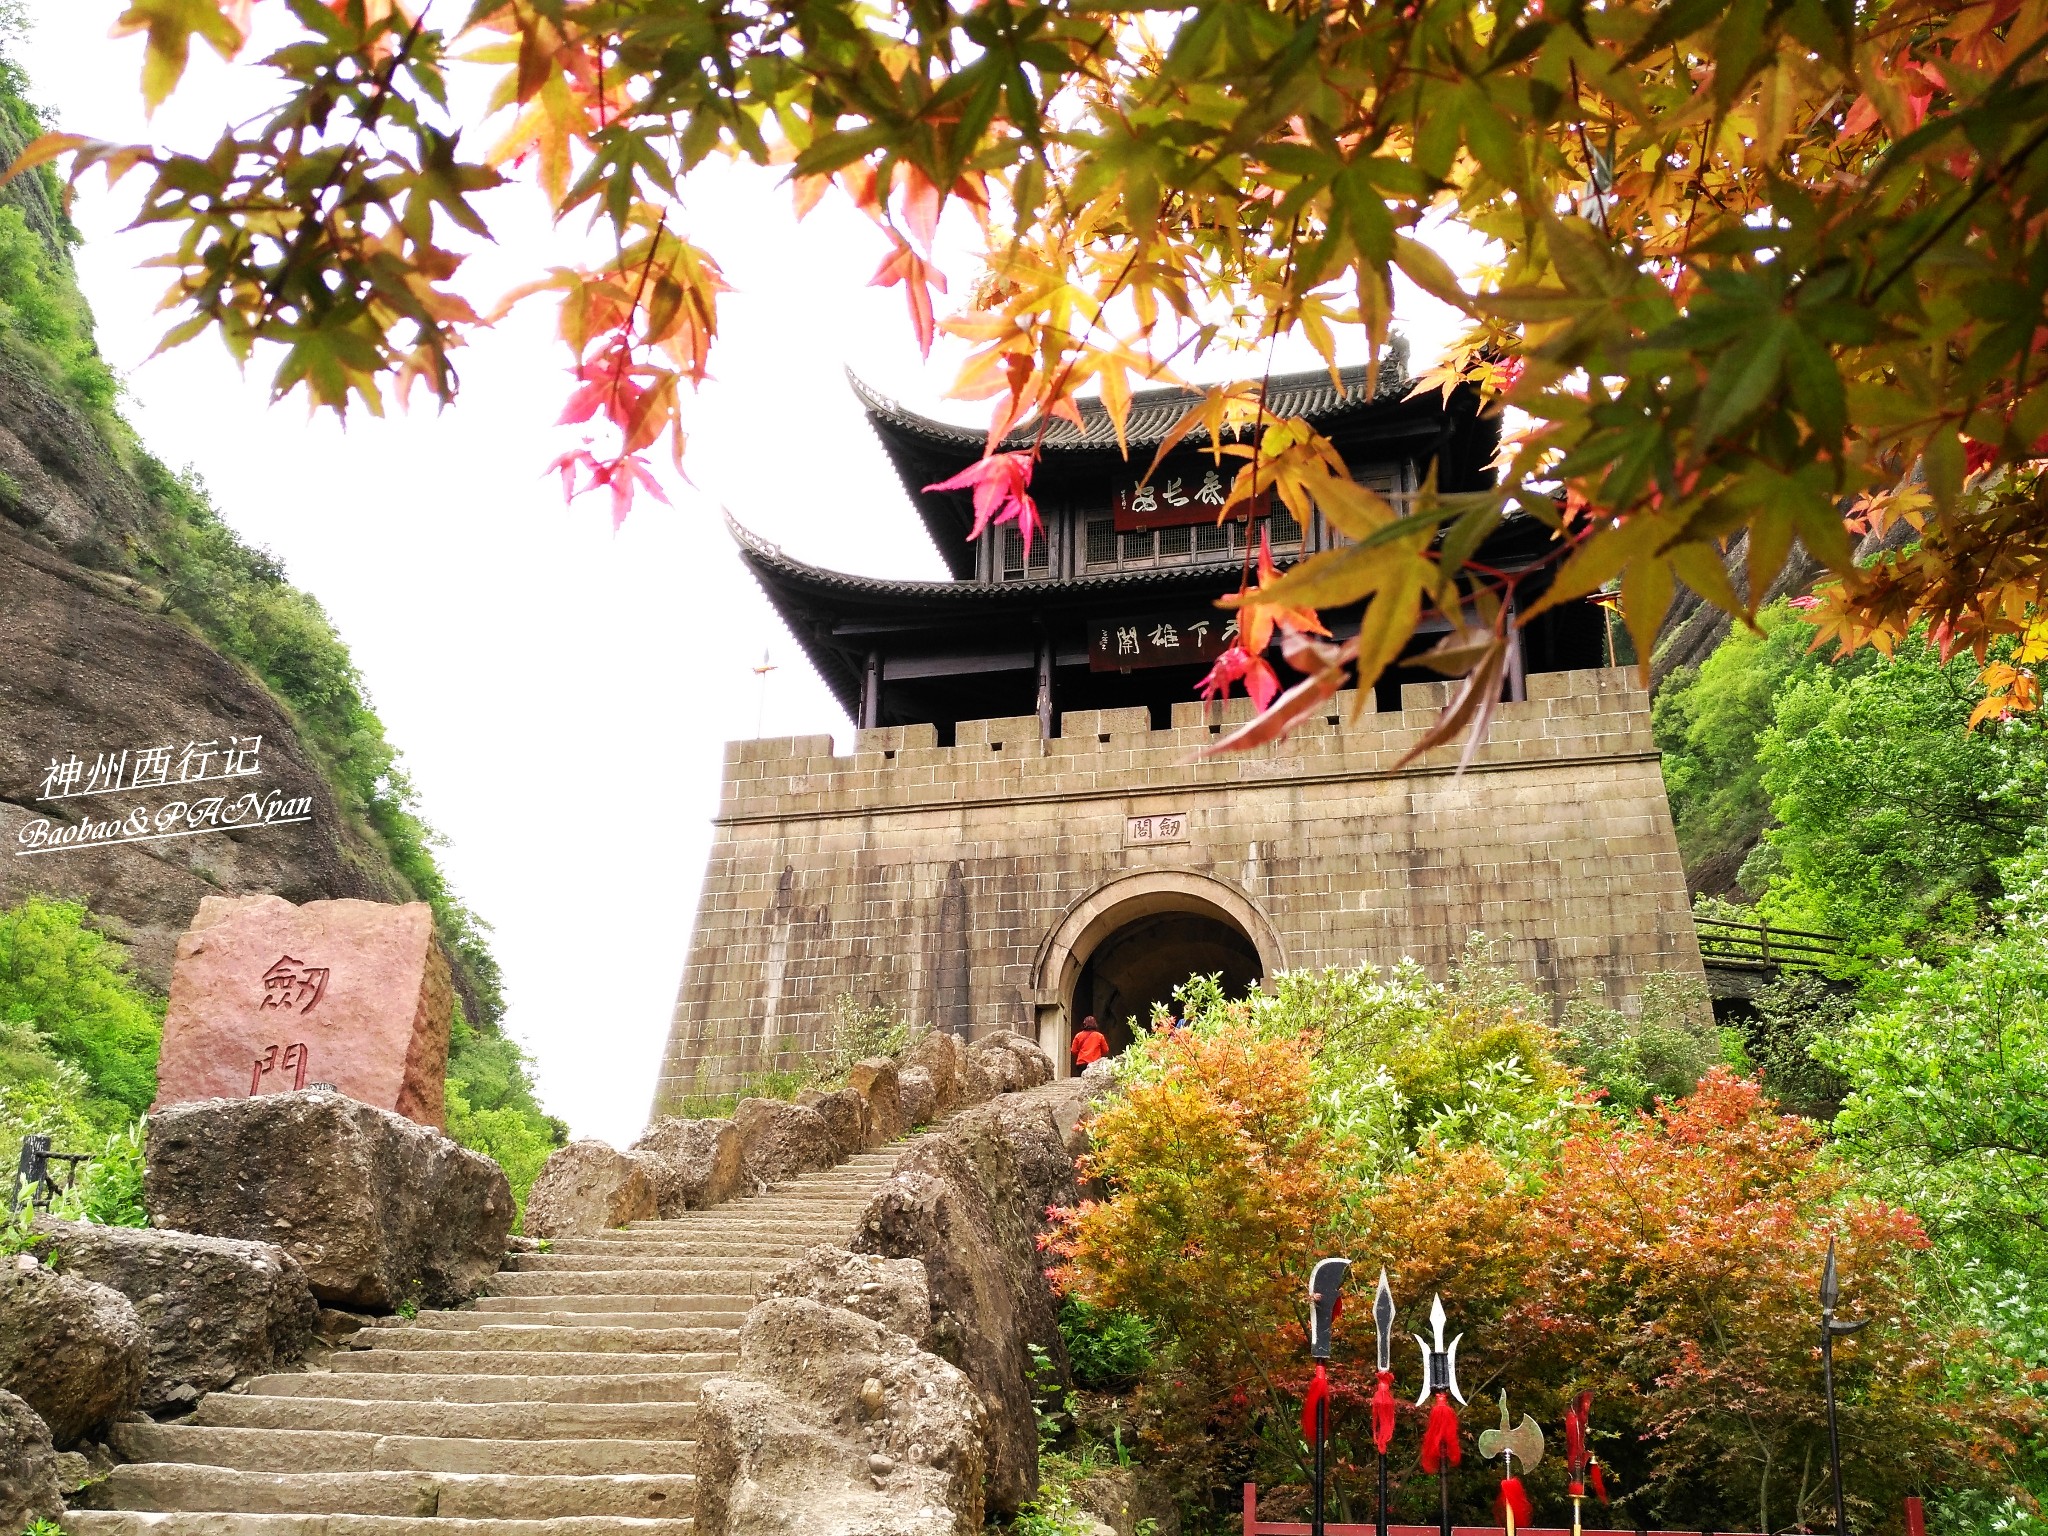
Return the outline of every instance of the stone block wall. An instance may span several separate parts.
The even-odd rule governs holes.
[[[1266,970],[1418,960],[1438,975],[1474,929],[1512,940],[1515,961],[1560,1004],[1586,982],[1601,984],[1610,1002],[1632,1009],[1645,975],[1702,970],[1644,693],[1627,670],[1533,674],[1526,701],[1501,705],[1485,743],[1461,775],[1458,743],[1399,765],[1447,699],[1449,683],[1404,686],[1401,709],[1352,717],[1349,694],[1286,742],[1241,755],[1200,757],[1222,731],[1250,716],[1248,703],[1176,705],[1170,730],[1151,731],[1145,709],[1066,712],[1057,739],[1041,742],[1035,717],[960,722],[954,747],[939,748],[929,725],[861,731],[851,757],[834,757],[828,736],[730,743],[714,844],[655,1102],[658,1113],[691,1094],[724,1092],[829,1042],[839,994],[891,1003],[904,1017],[971,1036],[999,1027],[1036,1035],[1061,1062],[1073,979],[1093,944],[1136,915],[1182,909],[1227,919],[1254,941]],[[1136,818],[1181,817],[1167,841]]]

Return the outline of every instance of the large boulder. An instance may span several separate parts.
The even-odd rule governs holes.
[[[966,1536],[982,1530],[986,1413],[972,1384],[954,1367],[870,1318],[801,1297],[776,1297],[757,1304],[742,1327],[735,1374],[706,1384],[692,1429],[697,1439],[697,1532],[702,1536]]]
[[[654,1183],[660,1217],[673,1220],[687,1210],[707,1209],[738,1196],[750,1187],[742,1138],[731,1120],[663,1118],[655,1121],[631,1150],[641,1157]]]
[[[569,1236],[618,1228],[636,1220],[654,1219],[660,1213],[656,1181],[649,1176],[651,1160],[619,1151],[599,1140],[578,1140],[552,1153],[528,1193],[524,1226],[527,1234],[537,1238]]]
[[[147,1373],[148,1347],[145,1329],[128,1299],[114,1289],[46,1267],[29,1253],[17,1254],[0,1275],[0,1389],[18,1395],[42,1420],[56,1446],[67,1447],[137,1404]]]
[[[56,1457],[49,1430],[42,1419],[19,1395],[0,1389],[0,1532],[15,1534],[36,1520],[55,1520],[63,1511]]]
[[[454,1305],[473,1295],[501,1264],[514,1209],[508,1182],[496,1163],[409,1119],[333,1093],[308,1091],[176,1106],[149,1116],[145,1200],[154,1227],[278,1244],[299,1261],[316,1299],[350,1310],[390,1311],[409,1299],[429,1308]]]
[[[852,1252],[827,1245],[817,1245],[770,1277],[762,1293],[764,1297],[801,1297],[857,1313],[922,1344],[929,1338],[932,1320],[930,1295],[923,1265],[915,1259],[896,1259]]]
[[[37,1223],[38,1247],[64,1273],[117,1290],[129,1300],[148,1335],[147,1372],[138,1404],[147,1412],[181,1407],[244,1376],[269,1372],[298,1361],[312,1340],[318,1310],[301,1266],[277,1245],[176,1232],[47,1221]]]
[[[906,1127],[915,1128],[931,1123],[937,1116],[937,1097],[930,1072],[922,1067],[907,1067],[900,1072],[898,1078],[898,1093]]]
[[[806,1173],[827,1170],[840,1161],[835,1140],[823,1117],[807,1106],[760,1098],[745,1098],[735,1107],[731,1119],[740,1136],[747,1168],[761,1180],[776,1184]]]
[[[867,1100],[854,1088],[847,1087],[830,1094],[817,1093],[798,1100],[801,1104],[817,1112],[825,1122],[832,1137],[838,1158],[842,1160],[864,1150],[879,1139],[873,1133],[873,1121]]]
[[[939,1118],[965,1101],[963,1076],[967,1067],[967,1049],[964,1041],[947,1031],[935,1030],[924,1035],[903,1057],[904,1068],[920,1068],[928,1074],[934,1093],[933,1118]]]
[[[871,1121],[870,1145],[880,1145],[897,1139],[910,1127],[900,1101],[899,1077],[896,1063],[888,1058],[873,1058],[857,1062],[848,1075],[849,1087],[867,1103]]]
[[[1046,1052],[1033,1041],[1007,1030],[998,1030],[977,1039],[969,1046],[969,1059],[983,1069],[997,1094],[1027,1090],[1051,1082],[1055,1076],[1054,1064]]]
[[[988,1503],[991,1511],[1007,1517],[1032,1496],[1037,1484],[1037,1420],[1033,1402],[1034,1344],[1063,1382],[1068,1368],[1057,1324],[1057,1305],[1042,1270],[1036,1242],[1045,1209],[1073,1190],[1073,1171],[1046,1105],[1023,1099],[965,1110],[910,1150],[864,1212],[853,1246],[857,1251],[924,1262],[933,1313],[930,1347],[961,1368],[974,1383],[990,1413]]]

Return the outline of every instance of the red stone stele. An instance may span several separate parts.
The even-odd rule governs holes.
[[[444,1123],[444,1083],[453,1001],[449,969],[434,939],[432,911],[424,902],[401,905],[346,899],[296,905],[274,895],[239,898],[206,897],[177,948],[159,1063],[155,1109],[204,1099],[248,1097],[328,1084],[349,1096],[437,1128]]]

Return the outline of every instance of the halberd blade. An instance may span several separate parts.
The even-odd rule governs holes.
[[[1391,1370],[1391,1341],[1395,1312],[1395,1306],[1385,1268],[1380,1272],[1373,1313],[1377,1338],[1377,1363],[1379,1371]]]
[[[1458,1345],[1462,1338],[1462,1333],[1452,1338],[1446,1350],[1446,1386],[1451,1395],[1461,1406],[1467,1402],[1459,1387],[1456,1371]]]
[[[1836,1261],[1836,1247],[1834,1239],[1831,1235],[1828,1245],[1819,1294],[1820,1303],[1824,1312],[1832,1312],[1837,1304],[1839,1289]]]
[[[1419,1407],[1426,1405],[1431,1394],[1432,1385],[1431,1374],[1431,1351],[1429,1343],[1419,1334],[1411,1335],[1417,1344],[1421,1354],[1421,1371],[1422,1385],[1416,1404]]]

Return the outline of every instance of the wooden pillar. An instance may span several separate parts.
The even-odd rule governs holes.
[[[874,729],[879,725],[881,680],[881,659],[878,653],[870,651],[867,656],[864,670],[859,726],[863,729]]]
[[[1041,637],[1037,663],[1037,692],[1036,709],[1042,742],[1053,739],[1054,714],[1054,656],[1051,639]]]

